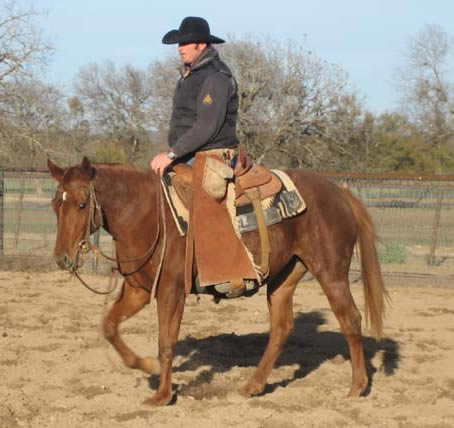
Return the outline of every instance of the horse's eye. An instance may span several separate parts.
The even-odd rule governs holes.
[[[79,204],[79,208],[82,209],[86,208],[87,204],[87,203],[88,202],[84,201]]]
[[[54,194],[52,200],[53,203],[54,201],[57,205],[61,205],[63,201],[62,194],[61,192],[57,190]]]

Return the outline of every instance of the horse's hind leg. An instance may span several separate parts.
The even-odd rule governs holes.
[[[295,261],[293,265],[289,266],[286,277],[277,288],[269,285],[268,294],[268,304],[270,315],[270,338],[266,350],[249,382],[239,392],[245,396],[257,395],[263,392],[267,379],[289,336],[293,330],[294,326],[292,300],[296,286],[306,271],[305,266],[299,261]]]
[[[347,340],[350,354],[352,370],[352,384],[348,395],[353,397],[360,396],[367,389],[368,382],[363,349],[361,330],[361,315],[354,302],[349,285],[348,277],[346,274],[344,279],[335,280],[323,278],[318,279],[329,301],[331,307],[340,325],[342,331]]]
[[[109,311],[103,322],[103,327],[104,335],[120,355],[126,366],[135,369],[139,369],[149,374],[159,374],[159,364],[157,360],[150,357],[144,358],[138,357],[124,342],[119,334],[119,324],[139,312],[150,300],[150,293],[142,288],[134,288],[125,281],[120,296],[112,306]]]

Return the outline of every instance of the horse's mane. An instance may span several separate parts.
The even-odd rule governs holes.
[[[97,168],[121,170],[135,170],[139,171],[142,170],[130,164],[120,163],[100,162],[93,162],[92,165],[93,167]]]
[[[155,182],[158,176],[150,169],[146,169],[138,168],[132,165],[119,163],[93,163],[92,166],[99,171],[102,175],[114,177],[120,179],[131,180],[138,181]]]

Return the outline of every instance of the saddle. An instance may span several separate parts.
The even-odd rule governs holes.
[[[260,165],[255,165],[242,175],[236,176],[235,185],[236,196],[235,205],[237,206],[251,203],[251,191],[253,190],[258,193],[260,200],[263,200],[276,194],[282,189],[282,184],[279,178],[264,167]]]
[[[251,165],[247,168],[242,167],[233,169],[235,185],[235,206],[250,204],[251,202],[250,196],[252,191],[257,192],[261,201],[278,193],[282,187],[282,183],[278,177],[270,172],[271,171],[260,165]],[[173,167],[175,174],[172,178],[172,183],[178,196],[188,210],[192,202],[192,167],[185,164],[178,164]]]
[[[200,204],[200,198],[205,199],[205,206],[214,212],[209,213],[205,211],[203,215],[204,226],[202,231],[200,226],[198,227],[199,233],[194,233],[194,224],[187,235],[189,239],[186,270],[186,288],[189,289],[190,275],[189,263],[193,256],[192,239],[195,239],[196,246],[199,250],[196,258],[198,267],[200,284],[203,285],[200,275],[212,269],[219,271],[220,265],[216,264],[215,260],[223,260],[212,253],[210,257],[206,252],[212,244],[206,245],[208,236],[214,237],[207,231],[213,227],[208,224],[213,221],[218,224],[214,228],[222,237],[226,246],[225,251],[237,254],[235,261],[237,265],[228,267],[229,257],[223,259],[226,264],[224,270],[240,271],[244,274],[230,281],[233,289],[230,294],[234,294],[245,287],[244,279],[249,277],[255,269],[255,274],[260,284],[269,274],[269,262],[271,250],[266,221],[261,201],[278,193],[282,187],[282,182],[277,176],[263,166],[253,165],[251,159],[240,152],[236,165],[233,171],[223,163],[222,158],[215,155],[209,155],[210,159],[206,161],[203,177],[205,190],[210,194],[210,183],[205,182],[206,175],[210,175],[215,182],[221,177],[227,188],[227,181],[234,180],[234,206],[238,207],[252,204],[258,226],[260,241],[260,264],[248,260],[243,256],[238,259],[238,253],[243,251],[232,243],[241,237],[234,234],[232,224],[230,225],[231,237],[227,231],[229,227],[226,222],[232,223],[232,219],[227,220],[230,216],[224,199],[226,195],[223,191],[219,192],[220,198],[211,199],[214,203],[208,203],[213,194],[208,199],[200,194],[200,171],[197,180],[198,184],[195,183],[194,169],[186,164],[176,164],[173,169],[172,184],[176,193],[190,213],[193,209],[193,200],[195,188],[199,192],[197,197]],[[189,221],[199,223],[202,212],[198,209],[198,216]],[[201,252],[202,247],[208,249]],[[216,251],[211,247],[211,253]],[[251,272],[252,265],[256,267]],[[206,285],[211,281],[205,280]],[[207,261],[211,256],[211,262]],[[216,274],[210,277],[215,278]]]
[[[174,165],[172,172],[165,175],[162,182],[165,195],[180,235],[186,238],[185,285],[187,295],[192,291],[194,267],[197,271],[199,289],[213,284],[216,291],[229,297],[240,295],[252,285],[254,290],[266,281],[269,271],[271,248],[268,227],[300,214],[306,209],[306,205],[294,183],[284,170],[269,170],[259,165],[253,165],[251,160],[239,152],[234,170],[227,161],[232,159],[232,149],[215,149],[208,152],[200,152],[196,154],[193,167],[183,164]],[[243,233],[258,231],[259,246],[246,247],[246,242],[251,243],[249,239],[245,240]],[[227,294],[220,290],[224,288],[232,290]]]

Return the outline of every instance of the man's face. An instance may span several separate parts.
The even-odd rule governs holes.
[[[178,49],[180,55],[184,64],[191,65],[195,63],[205,49],[207,45],[206,43],[191,43],[187,44],[179,44]]]

